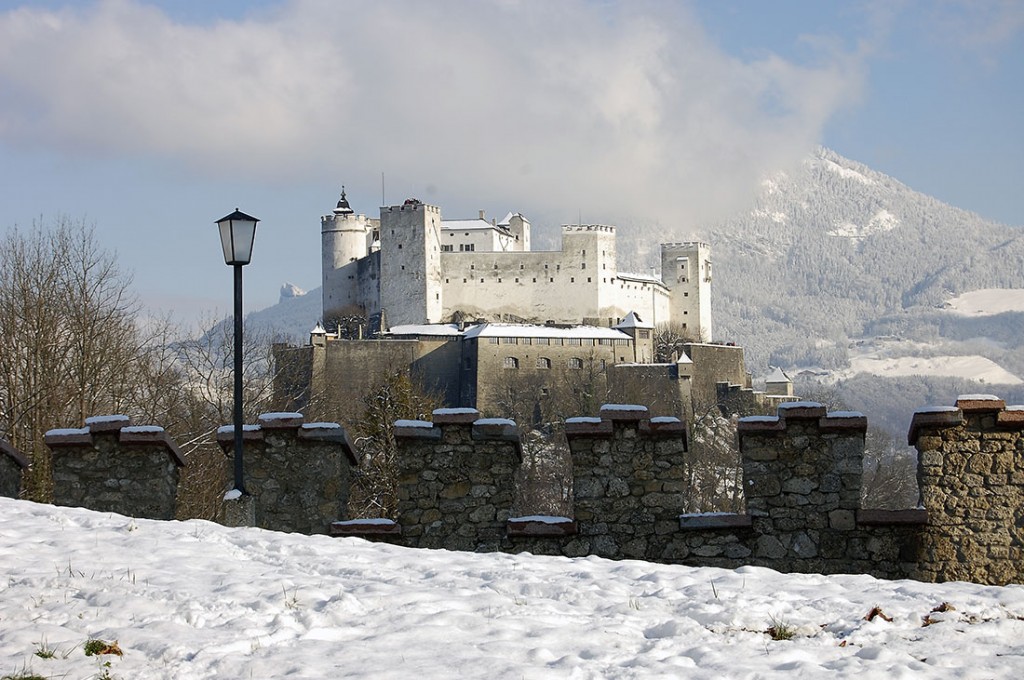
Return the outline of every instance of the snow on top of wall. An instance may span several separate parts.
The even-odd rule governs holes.
[[[653,424],[676,423],[680,423],[681,421],[678,417],[670,416],[658,416],[650,418],[650,422]]]
[[[421,428],[430,429],[434,426],[432,422],[420,420],[402,419],[394,421],[394,427],[399,428]]]
[[[556,524],[571,523],[574,521],[570,518],[558,516],[536,515],[532,515],[528,516],[514,517],[509,518],[508,522],[535,522],[547,524]]]
[[[121,432],[130,434],[135,433],[139,434],[148,433],[161,433],[166,431],[164,427],[152,425],[147,425],[143,426],[130,426],[122,428]]]
[[[217,433],[219,434],[234,433],[234,425],[224,425],[217,428]],[[243,432],[250,432],[259,431],[261,427],[255,424],[243,424],[242,429]]]
[[[341,429],[341,425],[334,422],[314,422],[312,423],[306,423],[302,424],[301,429],[309,430],[316,429]]]
[[[90,431],[88,427],[82,428],[57,428],[46,431],[44,436],[62,436],[71,435],[90,434]]]
[[[387,335],[410,335],[433,336],[457,336],[463,334],[456,324],[410,324],[391,327]]]
[[[474,414],[478,413],[477,409],[469,407],[449,407],[447,408],[440,408],[432,410],[434,415],[459,415]]]
[[[584,417],[574,417],[566,418],[565,423],[570,424],[600,424],[602,421],[602,419],[598,417]]]
[[[957,401],[1003,401],[1000,397],[990,394],[962,394],[957,396]]]
[[[515,421],[507,418],[482,418],[474,421],[474,425],[491,425],[512,426],[516,426]]]
[[[84,421],[86,425],[120,422],[126,422],[130,420],[129,416],[121,414],[114,415],[108,415],[87,417]]]
[[[622,339],[629,340],[630,336],[622,332],[610,328],[589,326],[577,326],[566,328],[534,325],[489,323],[468,328],[464,334],[466,338],[487,337],[516,337],[549,338],[614,339]]]

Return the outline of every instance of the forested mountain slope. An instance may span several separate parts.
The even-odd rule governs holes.
[[[997,224],[914,191],[894,179],[821,148],[795,170],[767,179],[751,212],[708,227],[702,237],[713,243],[715,270],[713,305],[717,339],[733,339],[747,348],[747,359],[756,376],[772,365],[834,369],[847,367],[851,341],[882,335],[909,341],[958,341],[994,333],[1005,341],[1020,342],[1021,314],[1010,313],[982,324],[941,311],[947,300],[961,293],[985,288],[1024,288],[1024,229]],[[961,326],[971,326],[969,337],[962,337]]]

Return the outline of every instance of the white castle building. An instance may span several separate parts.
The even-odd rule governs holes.
[[[616,326],[632,312],[649,324],[677,323],[695,339],[706,342],[712,339],[710,293],[711,276],[710,245],[697,242],[661,244],[661,277],[617,270],[615,227],[602,225],[563,225],[561,251],[531,251],[530,223],[522,214],[509,212],[501,221],[487,221],[482,210],[477,219],[443,220],[440,208],[410,198],[401,205],[381,207],[379,220],[353,212],[343,191],[335,210],[321,218],[322,244],[323,312],[326,324],[356,312],[381,319],[382,327],[477,320]]]

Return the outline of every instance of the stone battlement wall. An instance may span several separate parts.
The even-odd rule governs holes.
[[[255,526],[267,529],[311,534],[328,533],[332,523],[345,519],[350,486],[350,467],[359,463],[346,431],[335,423],[306,423],[300,413],[269,413],[259,416],[259,424],[243,427],[243,457],[246,491],[252,496]],[[218,430],[217,441],[230,458],[234,447],[234,427],[226,426]]]
[[[180,468],[187,464],[179,449],[161,426],[132,426],[129,416],[115,415],[87,418],[83,428],[49,430],[44,441],[53,453],[54,504],[72,506],[142,518],[170,520],[174,518]]]

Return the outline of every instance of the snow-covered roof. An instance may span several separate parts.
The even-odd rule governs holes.
[[[575,326],[567,328],[548,326],[517,324],[488,323],[471,327],[466,330],[464,334],[465,338],[491,337],[572,338],[599,339],[631,339],[628,335],[622,332],[611,328],[590,326]]]
[[[792,382],[788,375],[780,368],[776,367],[769,376],[765,379],[766,383],[777,383]]]
[[[466,219],[464,220],[446,220],[441,222],[441,228],[446,231],[493,230],[503,231],[508,231],[503,228],[499,229],[500,224],[497,226],[486,220],[480,219]]]
[[[653,324],[645,322],[633,311],[630,311],[628,315],[618,324],[613,328],[630,328],[653,329]]]
[[[624,280],[635,281],[647,283],[654,283],[664,285],[660,277],[652,275],[646,274],[629,273],[623,272],[618,272],[617,277]]]
[[[388,335],[408,335],[431,336],[457,336],[462,334],[456,324],[411,324],[391,327]]]
[[[522,217],[521,213],[514,213],[510,211],[498,223],[499,226],[509,226],[512,219],[516,216]]]

